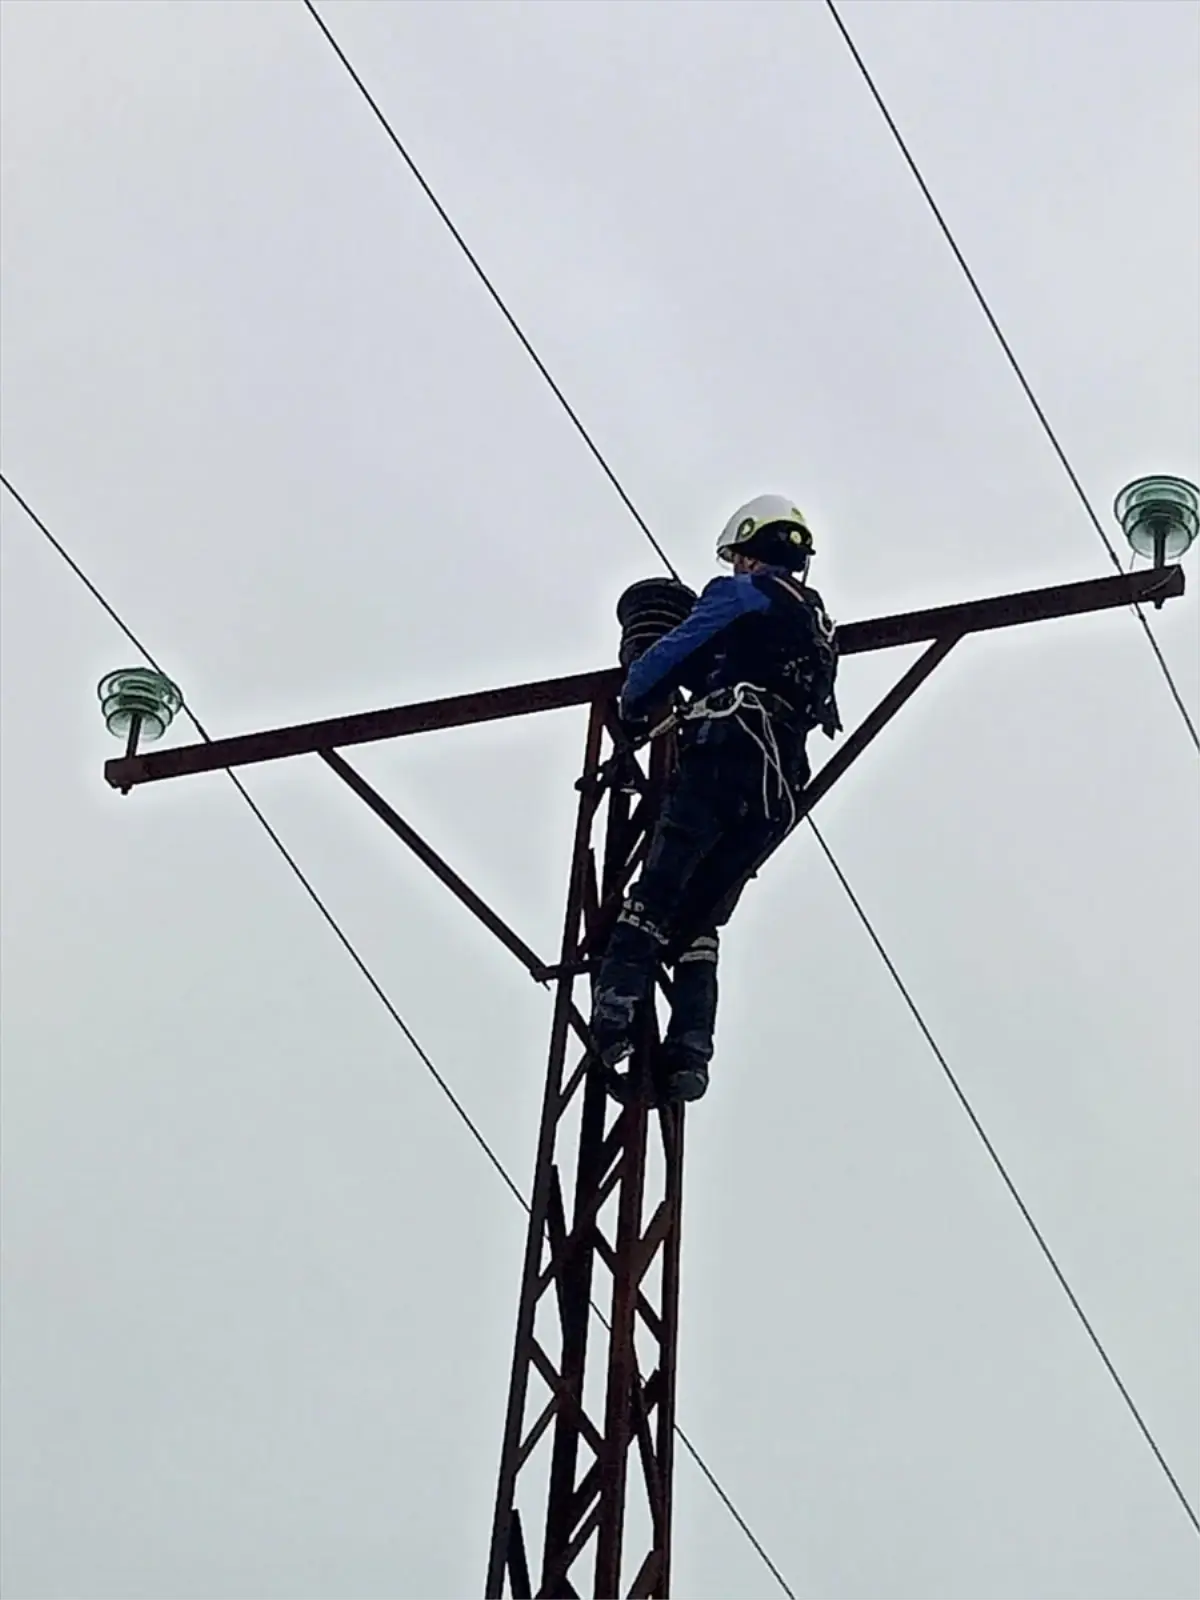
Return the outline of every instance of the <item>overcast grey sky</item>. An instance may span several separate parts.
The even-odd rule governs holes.
[[[7,495],[4,499],[4,1594],[15,1600],[457,1599],[480,1591],[515,1309],[524,1218],[220,774],[115,797],[93,684],[132,651]],[[220,733],[589,668],[614,659],[614,597],[657,563],[298,2],[8,0],[3,6],[3,467]],[[703,582],[722,521],[750,493],[784,491],[810,512],[820,549],[814,577],[841,620],[1105,573],[1108,563],[820,3],[325,3],[323,11],[686,578]],[[802,1600],[1178,1600],[1196,1593],[1196,1539],[810,837],[797,836],[752,889],[729,935],[714,1088],[690,1117],[679,1416]],[[1120,611],[969,640],[822,807],[829,838],[1194,1504],[1197,1500],[1197,759],[1138,628]],[[1197,14],[1191,3],[847,3],[844,13],[1097,506],[1139,472],[1197,473]],[[550,1002],[314,759],[254,771],[249,785],[523,1186],[531,1169]],[[555,944],[583,720],[560,714],[373,747],[360,766],[534,945]],[[684,1600],[759,1600],[779,1591],[687,1458],[678,1465],[675,1592]],[[1194,716],[1199,704],[1194,551],[1187,594],[1152,619]],[[883,656],[846,663],[843,710],[861,715],[905,663]]]

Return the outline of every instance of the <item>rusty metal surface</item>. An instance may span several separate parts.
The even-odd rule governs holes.
[[[319,753],[329,766],[347,785],[410,849],[434,874],[516,957],[535,979],[542,981],[552,974],[537,955],[386,800],[336,751],[323,750]]]
[[[837,629],[839,652],[845,655],[909,644],[927,642],[947,635],[983,631],[1176,597],[1184,593],[1183,568],[1173,566],[1039,589],[847,624]]]
[[[620,669],[609,669],[344,716],[153,752],[105,764],[105,779],[116,788],[165,778],[236,767],[481,722],[590,703],[598,695],[611,694],[620,680]]]
[[[445,728],[588,703],[616,695],[622,676],[616,668],[297,725],[116,759],[105,764],[105,780],[119,790],[176,776],[225,769]],[[1183,569],[1173,566],[845,624],[837,630],[842,655],[929,641],[948,635],[987,630],[1149,601],[1160,602],[1184,593]]]
[[[515,1519],[521,1517],[530,1552],[541,1550],[532,1593],[544,1597],[639,1595],[664,1598],[669,1592],[683,1124],[682,1108],[655,1109],[653,1093],[654,1024],[651,1018],[630,1067],[634,1093],[624,1107],[608,1099],[597,1075],[568,1060],[569,1016],[575,1009],[578,955],[603,904],[619,893],[635,869],[637,842],[656,815],[653,803],[631,808],[630,796],[585,784],[581,792],[528,1235],[486,1589],[488,1597],[520,1596],[524,1576],[513,1556]],[[585,772],[595,770],[604,709],[593,707]],[[660,746],[654,753],[649,793],[657,799],[670,753]],[[594,836],[603,832],[602,864],[597,872]]]
[[[840,744],[835,752],[798,796],[796,814],[789,833],[804,819],[956,644],[962,635],[950,633],[934,641],[907,670],[870,713]],[[707,923],[701,916],[691,925],[678,930],[672,942],[672,955],[684,948],[697,931]],[[782,839],[758,857],[744,875],[743,883],[755,876],[779,847]]]
[[[561,1116],[562,1090],[568,1039],[568,1020],[573,1001],[574,977],[562,976],[557,982],[522,1279],[485,1592],[488,1597],[503,1595],[507,1578],[510,1594],[516,1579],[510,1558],[518,1476],[540,1452],[525,1450],[528,1390],[535,1371],[545,1380],[546,1361],[535,1335],[540,1268],[548,1237],[548,1223],[555,1180],[555,1142]],[[561,947],[561,962],[568,963],[574,950],[584,897],[592,827],[600,796],[585,789],[578,806]],[[593,702],[587,733],[584,772],[598,765],[603,719],[603,710]],[[577,1409],[567,1406],[551,1362],[550,1397],[575,1428],[583,1428]]]
[[[934,640],[861,723],[842,740],[833,754],[810,781],[800,795],[797,821],[807,814],[827,792],[961,638],[960,634],[951,633]]]

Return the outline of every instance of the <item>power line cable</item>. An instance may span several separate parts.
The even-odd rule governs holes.
[[[1200,1521],[1182,1489],[1015,1184],[870,919],[811,815],[806,818],[810,828],[888,972],[1017,1207],[1148,1445],[1196,1531],[1200,1534]]]
[[[489,1143],[380,984],[357,949],[237,774],[228,768],[226,774],[309,897],[418,1056],[498,1174],[519,1201],[525,1205],[524,1198]],[[0,471],[0,482],[123,634],[156,671],[164,672],[154,655],[128,625],[4,473]],[[182,709],[204,742],[213,742],[207,730],[185,699]]]
[[[1118,1389],[1194,1527],[1200,1533],[1200,1522],[1187,1499],[1103,1346],[1095,1333],[1078,1300],[1048,1247],[1032,1216],[999,1158],[979,1119],[952,1073],[945,1058],[911,998],[895,966],[868,920],[845,875],[810,817],[808,821],[835,873],[867,930],[925,1037],[947,1076],[970,1119],[1049,1263]],[[335,51],[391,140],[450,230],[480,277],[544,375],[582,433],[582,428],[561,392],[531,348],[512,316],[492,287],[482,268],[424,178],[417,169],[381,110],[369,93],[316,11],[310,0],[302,1],[311,12],[329,43]],[[1083,489],[1068,462],[1012,355],[989,310],[989,318],[1029,396],[1093,521],[1118,571],[1122,570],[1116,553],[1094,513]],[[638,525],[673,576],[678,578],[678,574],[656,538],[607,463],[602,461],[605,471],[624,503],[631,511]],[[1145,621],[1139,609],[1140,617],[1162,666],[1180,709],[1195,740],[1195,731],[1171,678],[1170,674]],[[965,270],[966,263],[950,240]],[[757,1544],[753,1541],[769,1564],[769,1559]],[[986,304],[976,287],[976,292],[987,310]],[[922,181],[922,188],[933,203]],[[601,459],[593,446],[593,452]]]
[[[304,5],[431,204],[531,360],[550,388],[628,511],[676,580],[679,576],[665,551],[632,501],[592,437],[450,216],[322,18],[312,0],[303,0]]]
[[[956,261],[961,269],[975,298],[1104,548],[1117,571],[1122,572],[1121,561],[1078,476],[961,249],[833,0],[825,0],[825,4]],[[1195,747],[1200,753],[1200,736],[1141,606],[1135,603],[1132,608],[1141,626]]]
[[[228,777],[383,1006],[402,1033],[519,1205],[529,1215],[530,1203],[395,1006],[355,946],[236,773],[225,768]],[[163,672],[162,666],[1,470],[0,482],[126,638],[156,671]],[[789,1600],[796,1600],[796,1595],[715,1474],[679,1422],[673,1424],[676,1435]],[[182,708],[203,741],[212,743],[210,735],[185,699]],[[610,1326],[602,1310],[591,1300],[591,1308],[605,1326]]]

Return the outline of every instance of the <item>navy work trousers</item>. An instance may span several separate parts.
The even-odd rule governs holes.
[[[669,1050],[706,1062],[712,1057],[717,1003],[717,929],[727,922],[756,861],[784,837],[792,812],[772,773],[764,786],[764,753],[734,718],[703,722],[683,735],[678,767],[670,780],[641,875],[630,891],[593,986],[593,1029],[602,1052],[614,1040],[632,1038],[637,1010],[650,994],[656,968],[667,948],[684,936],[688,941],[674,965],[670,1024],[664,1041]],[[775,728],[783,770],[794,795],[809,776],[803,737]]]

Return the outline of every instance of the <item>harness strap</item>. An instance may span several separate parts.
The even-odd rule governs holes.
[[[688,705],[675,708],[648,733],[651,740],[687,722],[718,720],[737,716],[744,706],[769,717],[794,715],[794,709],[788,702],[758,686],[748,682],[740,682],[731,687],[718,689],[694,700]]]
[[[794,825],[796,814],[795,798],[786,776],[772,719],[772,703],[793,710],[788,704],[759,686],[743,681],[731,687],[715,690],[683,707],[677,707],[648,734],[649,741],[689,721],[710,721],[732,718],[758,748],[763,758],[762,797],[764,817],[771,817],[770,792],[773,778],[778,798],[786,802],[788,813],[788,828]],[[742,712],[756,713],[761,720],[761,733],[755,731]],[[631,920],[622,913],[622,920]]]

